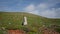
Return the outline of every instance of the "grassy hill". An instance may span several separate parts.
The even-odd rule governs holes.
[[[59,25],[60,25],[60,19],[55,19],[47,18],[40,16],[28,13],[20,12],[0,12],[0,28],[5,27],[3,28],[10,29],[20,29],[25,28],[25,27],[30,29],[36,32],[38,31],[38,28],[43,27],[43,26],[48,27],[52,25],[52,24]],[[26,26],[22,26],[23,18],[25,16],[26,16],[28,21],[28,25]]]

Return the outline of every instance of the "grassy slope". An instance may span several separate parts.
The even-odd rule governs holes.
[[[0,16],[0,22],[2,26],[6,27],[13,26],[11,27],[15,26],[14,27],[20,26],[19,27],[23,25],[21,25],[23,21],[23,16],[26,16],[28,20],[28,25],[31,25],[37,23],[37,24],[41,22],[41,18],[38,16],[32,14],[24,13],[2,13],[1,11]],[[8,24],[11,23],[11,25]]]
[[[43,17],[31,14],[27,13],[19,12],[21,13],[17,12],[18,13],[14,12],[9,12],[11,13],[5,12],[0,12],[0,28],[3,27],[7,28],[8,29],[17,29],[15,28],[19,29],[24,26],[21,25],[23,21],[23,16],[26,16],[28,20],[28,25],[26,27],[33,29],[36,29],[34,30],[38,29],[38,28],[43,26],[44,25],[48,26],[52,24],[60,25],[60,19],[50,19]],[[12,24],[9,24],[10,23]]]

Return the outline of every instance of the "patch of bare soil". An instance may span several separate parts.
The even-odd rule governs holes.
[[[21,30],[8,30],[8,34],[26,34],[25,31]]]
[[[42,34],[60,34],[60,33],[50,29],[46,28],[45,29],[44,28],[42,32],[44,33]]]

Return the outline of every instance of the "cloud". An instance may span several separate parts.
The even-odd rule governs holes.
[[[40,11],[36,10],[36,6],[35,8],[34,4],[30,4],[30,5],[24,8],[25,12],[26,12],[34,14],[38,14],[39,12]]]
[[[45,9],[49,7],[48,6],[46,3],[40,3],[37,7],[41,9]]]
[[[27,11],[34,11],[35,10],[35,6],[32,4],[28,6],[24,9]]]
[[[43,11],[39,13],[40,15],[46,17],[51,18],[55,18],[56,14],[55,9],[50,9],[52,10],[49,9],[44,11]]]
[[[60,8],[57,8],[53,7],[57,5],[56,4],[60,3],[60,0],[54,0],[56,1],[52,0],[48,0],[48,2],[44,2],[36,5],[36,6],[33,4],[31,4],[24,8],[25,11],[29,13],[35,14],[46,17],[51,18],[58,18],[59,17],[60,18],[59,14],[60,16]]]
[[[57,8],[56,11],[57,14],[56,15],[57,18],[60,18],[60,8]]]

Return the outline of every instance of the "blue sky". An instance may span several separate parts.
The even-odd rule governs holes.
[[[26,12],[39,15],[42,16],[50,18],[60,18],[60,0],[0,0],[0,11],[7,12]]]

